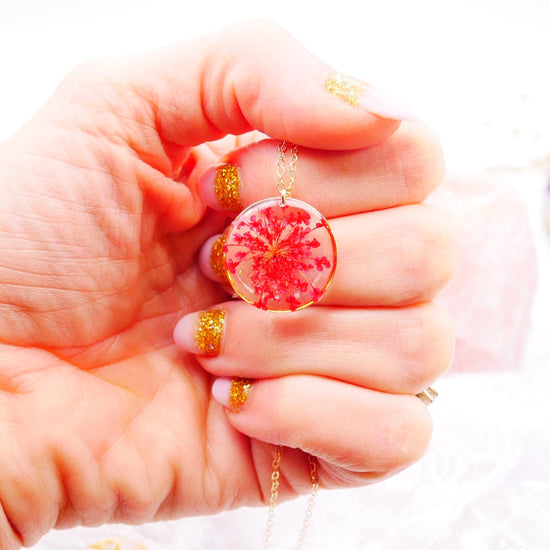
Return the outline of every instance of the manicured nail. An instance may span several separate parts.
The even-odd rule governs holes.
[[[177,344],[184,349],[192,353],[201,353],[206,355],[215,356],[220,354],[222,349],[226,311],[214,309],[205,311],[200,313],[193,313],[185,316],[179,321],[174,330],[174,339]]]
[[[238,211],[243,208],[240,196],[241,190],[241,181],[238,167],[230,163],[226,163],[206,169],[201,175],[199,183],[201,194],[209,206],[225,210]]]
[[[212,394],[215,400],[236,413],[241,412],[245,410],[247,402],[252,386],[252,380],[244,378],[237,378],[233,379],[227,378],[217,378],[212,385]]]
[[[360,108],[370,113],[381,117],[395,120],[416,121],[420,119],[411,109],[395,98],[386,92],[369,84],[342,74],[337,73],[330,76],[325,83],[325,88],[330,94],[339,99],[352,106]]]
[[[225,233],[218,237],[213,243],[210,255],[210,266],[213,272],[219,280],[220,282],[229,284],[227,273],[225,266],[225,253],[224,248],[226,240],[226,236]]]

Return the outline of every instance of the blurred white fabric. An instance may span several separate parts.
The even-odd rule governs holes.
[[[0,7],[0,140],[8,137],[32,115],[67,71],[85,58],[138,51],[168,43],[251,17],[267,17],[278,20],[315,52],[340,70],[373,82],[413,106],[442,137],[450,170],[497,172],[513,182],[526,204],[538,256],[539,281],[527,351],[521,370],[451,374],[436,384],[440,397],[432,407],[434,434],[431,449],[421,462],[385,483],[352,491],[320,493],[305,548],[361,550],[544,550],[550,547],[550,468],[550,401],[546,393],[550,385],[550,247],[541,212],[550,159],[550,82],[547,57],[550,53],[550,3],[537,0],[466,0],[462,2],[429,0],[372,2],[302,3],[286,0],[267,4],[249,1],[191,3],[172,0],[97,0],[93,4],[65,0],[12,2],[2,0]],[[48,534],[33,550],[84,550],[97,541],[119,538],[122,550],[251,549],[261,547],[266,511],[244,509],[219,515],[137,527],[113,525],[92,529],[81,528]],[[273,548],[293,547],[305,508],[304,499],[280,506],[277,513]]]

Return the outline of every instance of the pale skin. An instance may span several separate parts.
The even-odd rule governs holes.
[[[432,383],[451,364],[454,336],[448,316],[430,302],[454,272],[456,247],[443,217],[421,203],[442,180],[443,163],[437,138],[422,123],[401,123],[372,114],[331,97],[322,86],[330,69],[276,26],[257,22],[137,57],[87,63],[68,76],[42,110],[0,150],[0,548],[10,550],[34,543],[51,528],[118,521],[131,523],[209,513],[244,505],[258,505],[268,500],[273,445],[283,445],[281,499],[310,490],[306,451],[317,457],[321,487],[350,487],[386,478],[424,455],[432,432],[429,412],[414,395]],[[223,230],[226,218],[206,190],[199,190],[199,174],[225,156],[241,166],[244,204],[272,196],[277,142],[284,137],[300,146],[297,198],[311,202],[329,218],[339,247],[339,263],[334,283],[320,304],[292,314],[269,314],[229,297],[197,258],[207,239]],[[219,357],[206,357],[174,343],[173,330],[180,317],[215,305],[228,311],[223,350]],[[246,376],[255,380],[246,410],[235,415],[211,397],[211,384],[216,377]],[[237,147],[260,140],[255,129],[274,139],[248,147]]]

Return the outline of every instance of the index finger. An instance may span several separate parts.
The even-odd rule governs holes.
[[[375,87],[341,75],[308,51],[293,37],[273,22],[255,22],[232,26],[222,31],[163,48],[150,53],[101,64],[97,72],[99,83],[89,76],[92,71],[86,70],[88,82],[95,93],[89,96],[96,104],[102,80],[122,92],[127,101],[115,108],[123,120],[139,120],[143,128],[154,128],[163,141],[181,146],[191,146],[219,139],[228,134],[239,135],[256,129],[275,139],[286,139],[305,147],[340,150],[367,147],[384,140],[399,127],[400,121],[413,116],[397,102]],[[113,110],[112,102],[107,106]]]

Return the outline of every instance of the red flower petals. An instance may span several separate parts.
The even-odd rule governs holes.
[[[283,207],[278,199],[268,199],[255,204],[245,210],[235,219],[226,236],[225,252],[228,277],[237,294],[250,303],[264,310],[283,311],[294,311],[319,300],[326,290],[333,276],[336,263],[336,246],[328,224],[321,214],[308,204],[294,199],[288,199]]]

